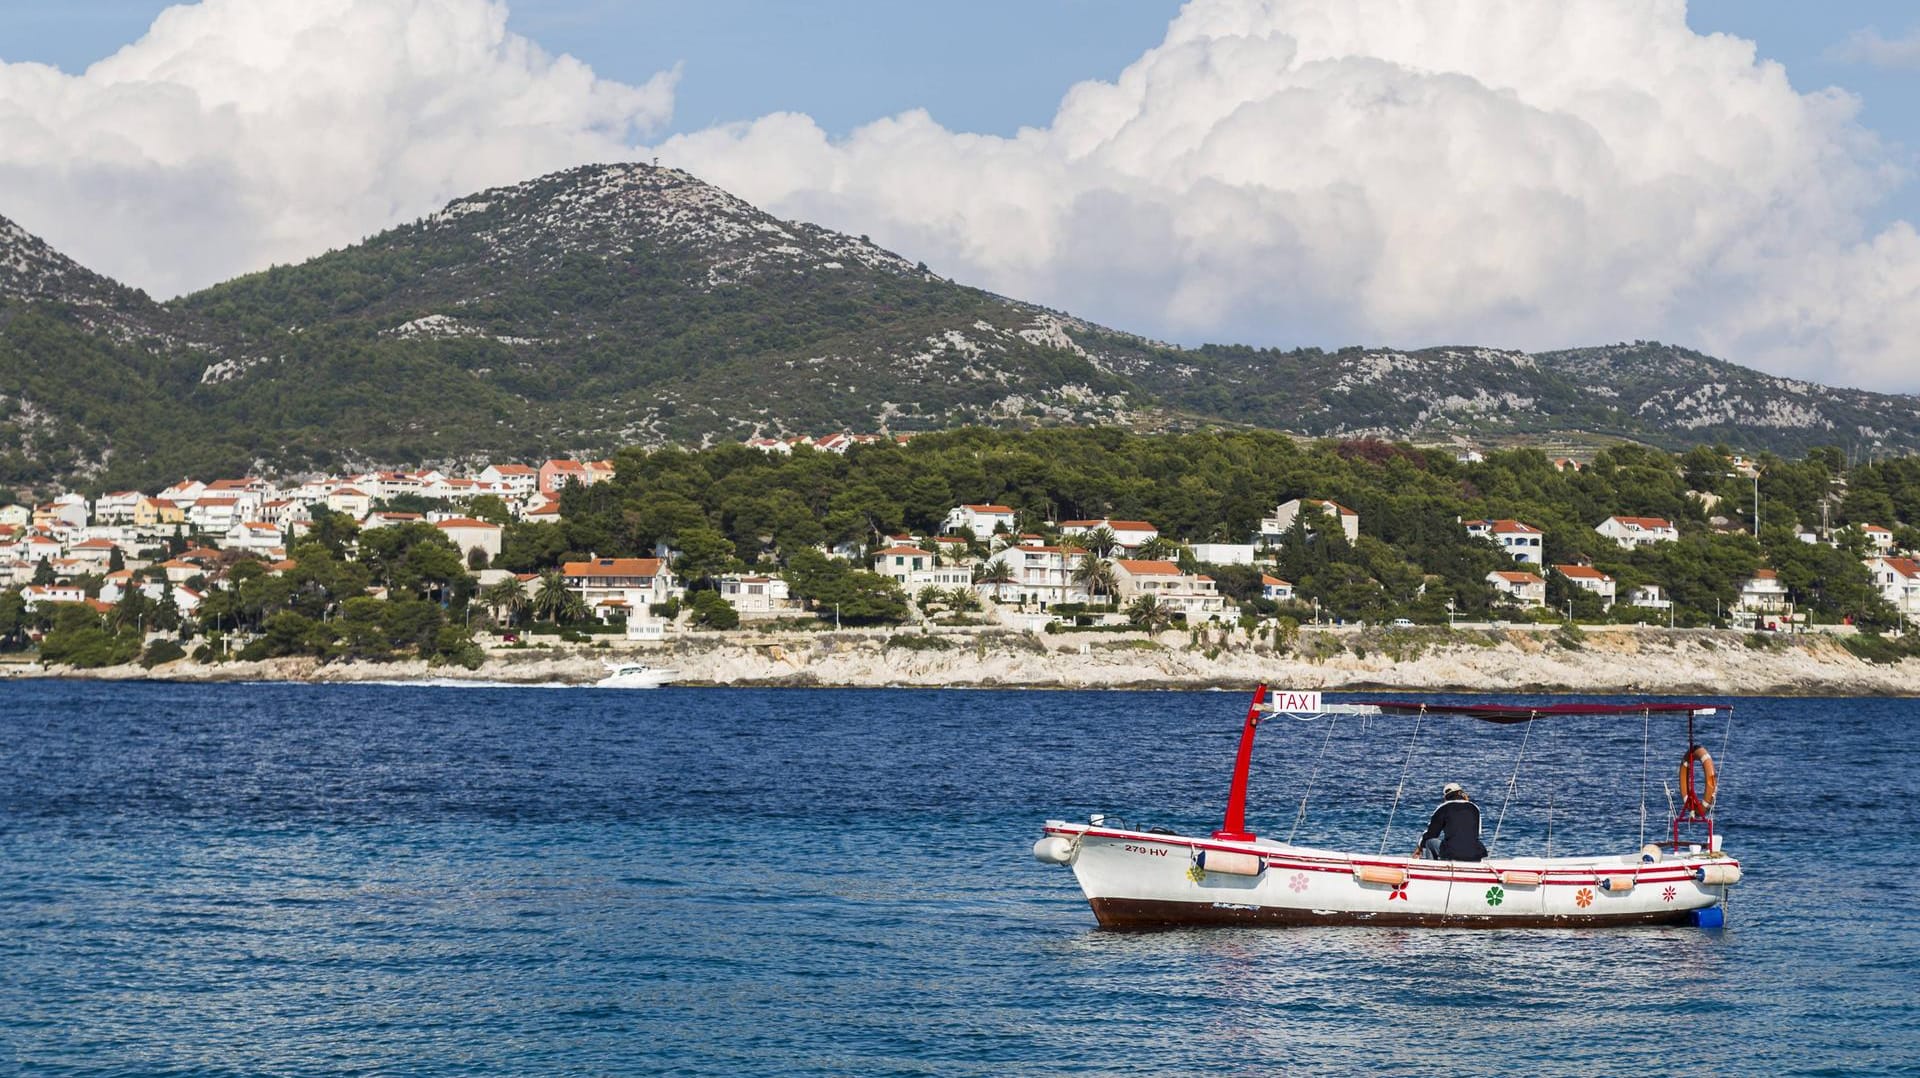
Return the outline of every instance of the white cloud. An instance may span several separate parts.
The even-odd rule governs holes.
[[[506,29],[506,7],[486,0],[207,0],[162,12],[145,37],[75,77],[39,64],[0,64],[0,211],[91,267],[165,295],[275,263],[300,260],[415,216],[453,196],[587,161],[631,156],[633,143],[671,115],[674,72],[637,87],[604,80],[572,57],[554,57]]]
[[[1653,336],[1788,374],[1886,388],[1920,388],[1907,354],[1920,338],[1920,235],[1903,223],[1873,234],[1864,219],[1903,177],[1840,91],[1796,92],[1784,70],[1735,37],[1693,34],[1678,0],[1189,0],[1160,43],[1113,81],[1075,86],[1049,125],[1006,138],[949,131],[920,111],[882,119],[836,140],[807,117],[787,113],[665,140],[659,154],[777,212],[860,233],[968,282],[1160,337],[1263,343],[1480,343],[1540,348]],[[506,31],[504,7],[486,0],[207,0],[166,12],[143,40],[77,77],[32,65],[0,65],[0,209],[89,264],[163,294],[344,243],[475,189],[588,160],[631,157],[671,110],[673,72],[638,87],[607,81]]]
[[[1858,102],[1839,92],[1796,93],[1780,65],[1757,61],[1751,42],[1690,31],[1681,0],[1191,0],[1161,43],[1112,81],[1074,87],[1047,128],[1003,139],[947,132],[921,112],[892,117],[833,141],[805,116],[783,115],[668,140],[661,154],[780,212],[862,232],[962,278],[1128,328],[1186,339],[1322,343],[1486,343],[1540,348],[1648,336],[1694,344],[1786,373],[1886,387],[1916,388],[1906,356],[1920,325],[1920,242],[1903,226],[1869,237],[1861,218],[1901,177],[1855,117]]]
[[[1855,31],[1844,43],[1826,51],[1829,58],[1887,68],[1906,69],[1920,68],[1920,30],[1911,31],[1903,37],[1890,39],[1882,36],[1877,29]]]

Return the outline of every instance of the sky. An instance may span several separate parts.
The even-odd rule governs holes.
[[[778,213],[865,235],[956,279],[1166,340],[1292,346],[1476,344],[1537,349],[1658,337],[1788,376],[1881,389],[1920,391],[1920,108],[1920,9],[1884,0],[1816,4],[1766,0],[988,0],[938,5],[875,0],[626,0],[73,0],[60,4],[0,0],[0,212],[90,266],[164,297],[347,244],[475,190],[587,161],[661,157]]]

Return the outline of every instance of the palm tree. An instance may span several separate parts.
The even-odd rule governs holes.
[[[976,585],[983,584],[992,586],[995,602],[1003,599],[1002,588],[1015,582],[1015,577],[1011,568],[1004,559],[987,562],[974,568],[974,581]]]
[[[1097,559],[1105,559],[1110,557],[1121,548],[1121,544],[1113,530],[1104,524],[1083,533],[1078,538],[1079,543]]]
[[[549,569],[539,575],[536,589],[531,598],[530,608],[535,617],[547,619],[557,624],[562,618],[573,613],[577,605],[584,604],[566,585],[564,577],[558,569]]]
[[[504,611],[508,626],[514,625],[528,607],[529,599],[525,586],[517,576],[511,576],[487,588],[482,595],[483,601],[490,607],[496,622]]]
[[[1086,588],[1090,596],[1099,596],[1104,599],[1110,598],[1117,588],[1117,577],[1112,562],[1103,556],[1089,556],[1084,558],[1073,570],[1073,582]]]
[[[1173,611],[1152,595],[1142,595],[1129,605],[1126,612],[1129,625],[1146,630],[1149,634],[1161,632],[1171,623]]]
[[[1136,550],[1136,557],[1142,560],[1170,560],[1177,554],[1179,547],[1175,542],[1162,536],[1156,536],[1142,543]]]

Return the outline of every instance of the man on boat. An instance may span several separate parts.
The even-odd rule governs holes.
[[[1443,789],[1443,802],[1434,812],[1413,857],[1457,861],[1481,861],[1488,851],[1480,839],[1481,813],[1458,782],[1448,782]]]

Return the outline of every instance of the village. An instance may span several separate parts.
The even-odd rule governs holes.
[[[231,587],[236,566],[271,577],[297,568],[289,552],[309,538],[318,520],[347,521],[361,538],[390,526],[429,526],[457,552],[469,576],[473,610],[455,614],[463,629],[492,628],[494,643],[511,640],[528,609],[640,643],[699,628],[728,628],[743,622],[841,626],[840,604],[803,601],[779,566],[764,563],[683,580],[676,551],[664,542],[649,556],[570,557],[543,574],[499,568],[505,534],[515,524],[560,521],[562,493],[613,479],[613,462],[552,459],[536,464],[498,463],[463,476],[435,470],[370,472],[277,484],[261,478],[183,480],[159,491],[111,491],[91,500],[68,493],[41,504],[0,506],[0,593],[13,592],[27,615],[74,603],[108,617],[132,594],[192,619],[213,592]],[[1296,497],[1278,503],[1243,542],[1210,542],[1165,535],[1151,521],[1108,518],[1037,521],[1007,505],[974,502],[951,507],[936,534],[895,533],[822,547],[820,553],[850,568],[869,570],[896,591],[898,612],[870,622],[994,626],[1028,633],[1071,629],[1146,630],[1223,623],[1253,628],[1276,616],[1331,626],[1341,622],[1273,571],[1277,550],[1325,532],[1353,545],[1364,534],[1360,513],[1330,498]],[[1543,529],[1516,519],[1460,519],[1461,536],[1497,547],[1512,565],[1485,574],[1496,603],[1477,622],[1446,604],[1448,626],[1574,624],[1574,602],[1548,604],[1549,582],[1558,581],[1560,595],[1589,593],[1610,622],[1671,626],[1674,603],[1658,581],[1626,586],[1586,561],[1547,564]],[[1920,561],[1896,548],[1892,530],[1868,523],[1822,534],[1802,530],[1800,541],[1861,549],[1873,585],[1904,622],[1920,611]],[[1745,577],[1719,625],[1734,629],[1779,632],[1848,626],[1812,626],[1772,568]],[[1681,539],[1674,520],[1614,514],[1594,523],[1593,531],[1625,552]],[[819,439],[755,439],[744,444],[761,452],[791,454],[797,446],[838,455],[885,437],[842,434]],[[705,615],[695,615],[688,585],[709,593]],[[532,603],[527,590],[557,587],[567,594]],[[715,597],[727,610],[724,620],[710,615]],[[1238,587],[1222,588],[1224,574],[1234,574]]]

